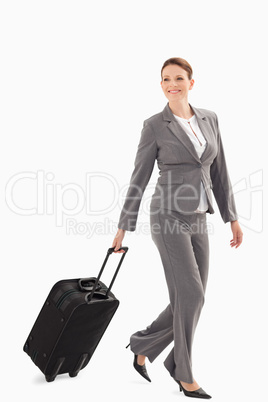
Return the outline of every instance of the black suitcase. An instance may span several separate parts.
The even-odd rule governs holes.
[[[56,283],[52,288],[40,312],[23,348],[23,349],[44,374],[47,381],[50,382],[54,380],[58,374],[69,373],[69,377],[74,377],[87,365],[100,341],[119,305],[119,301],[111,291],[111,289],[127,251],[129,247],[121,247],[125,251],[122,255],[110,284],[108,288],[100,279],[103,271],[109,257],[114,251],[114,248],[109,248],[106,256],[97,278],[95,277],[78,279],[62,280]]]

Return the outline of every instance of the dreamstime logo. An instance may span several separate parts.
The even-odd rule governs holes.
[[[117,223],[105,218],[104,222],[92,219],[88,222],[78,222],[74,217],[84,213],[88,216],[95,217],[109,214],[117,207],[122,210],[124,203],[124,198],[129,187],[129,183],[120,188],[116,178],[105,172],[86,172],[84,186],[74,183],[61,184],[56,182],[54,173],[39,170],[35,172],[27,171],[17,173],[10,177],[6,185],[6,203],[10,210],[16,214],[25,216],[38,215],[47,215],[54,216],[56,226],[62,228],[65,224],[67,234],[78,234],[90,236],[94,233],[104,233],[117,227]],[[259,170],[240,180],[232,187],[236,200],[241,201],[244,211],[239,207],[239,222],[249,229],[258,233],[263,230],[263,170]],[[144,210],[149,216],[149,200],[143,197],[143,203],[139,211]],[[133,200],[144,195],[139,187],[134,193]],[[147,224],[143,223],[145,233],[149,232]],[[146,189],[150,190],[156,185],[151,183]],[[138,223],[136,232],[142,232],[141,227]],[[181,189],[186,188],[184,183]]]

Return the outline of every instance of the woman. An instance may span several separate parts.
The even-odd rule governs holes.
[[[227,169],[217,116],[213,111],[197,108],[188,103],[188,93],[193,87],[192,69],[189,63],[181,58],[171,58],[166,61],[161,70],[161,85],[168,102],[163,111],[145,120],[136,156],[134,169],[124,205],[119,219],[118,230],[112,245],[116,252],[124,252],[120,249],[126,231],[134,231],[142,196],[153,171],[156,159],[160,173],[150,205],[150,225],[152,238],[158,249],[163,265],[169,293],[170,303],[164,311],[146,329],[134,333],[130,338],[131,351],[135,354],[134,367],[145,378],[150,381],[145,364],[146,356],[151,363],[173,340],[175,345],[163,363],[186,396],[208,399],[212,398],[198,384],[192,375],[192,358],[191,353],[194,334],[204,302],[204,298],[208,276],[209,256],[209,245],[206,227],[206,213],[213,214],[212,190],[224,222],[230,222],[233,237],[230,243],[231,247],[239,247],[242,241],[242,231],[238,222],[235,202]]]

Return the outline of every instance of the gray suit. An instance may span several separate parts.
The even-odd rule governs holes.
[[[152,207],[162,208],[182,212],[194,212],[198,206],[200,195],[200,180],[202,180],[207,194],[209,207],[207,212],[214,214],[211,189],[212,189],[224,222],[238,220],[230,181],[226,165],[217,116],[214,112],[204,109],[196,108],[190,105],[196,116],[200,128],[207,142],[206,148],[201,158],[199,158],[190,139],[176,120],[167,103],[163,111],[145,120],[135,160],[135,167],[131,177],[130,185],[117,227],[130,231],[135,231],[138,213],[142,196],[151,176],[156,159],[159,170],[159,176],[151,202]]]
[[[150,205],[150,225],[152,238],[158,249],[163,265],[169,293],[170,302],[166,309],[145,329],[132,334],[130,338],[131,349],[134,353],[147,356],[151,362],[174,340],[174,346],[164,362],[165,366],[173,378],[190,383],[194,381],[192,370],[192,345],[195,331],[204,302],[209,268],[209,246],[206,217],[206,213],[196,213],[200,196],[200,184],[202,180],[208,199],[208,213],[214,213],[212,202],[212,190],[224,222],[236,220],[237,214],[226,163],[216,114],[208,110],[196,108],[190,105],[197,118],[199,126],[207,142],[207,146],[200,159],[191,141],[173,115],[168,103],[163,111],[145,120],[135,161],[135,165],[127,195],[117,227],[134,232],[142,196],[153,170],[156,158],[160,173]]]

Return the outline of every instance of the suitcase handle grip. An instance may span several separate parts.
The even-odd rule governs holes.
[[[78,280],[78,283],[80,290],[85,291],[92,291],[95,283],[96,279],[95,277],[92,277],[88,278],[82,278]],[[95,291],[97,291],[101,289],[101,287],[98,283]]]
[[[113,248],[109,248],[107,252],[107,253],[112,254],[114,252],[115,248],[116,247],[111,247]],[[127,250],[128,252],[128,247],[122,247],[120,248],[116,251],[124,250],[126,254]]]
[[[108,249],[107,254],[97,277],[95,283],[91,292],[87,297],[86,299],[87,303],[91,303],[90,302],[98,285],[99,281],[104,269],[108,259],[110,255],[114,252],[115,248],[115,247]],[[126,254],[128,250],[128,247],[122,247],[118,250],[125,250],[120,259],[117,267],[110,284],[106,292],[106,297],[107,297],[112,287],[118,273]],[[82,290],[83,288],[82,282],[87,280],[87,278],[83,279],[79,279],[79,285]]]

